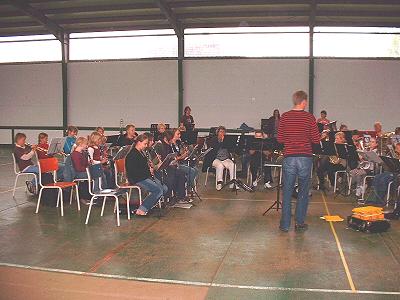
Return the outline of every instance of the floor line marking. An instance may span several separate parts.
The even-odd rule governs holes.
[[[0,166],[12,165],[14,163],[10,162],[12,163],[4,163],[0,164]]]
[[[32,270],[42,271],[74,275],[79,275],[111,279],[132,280],[136,281],[171,284],[177,284],[191,286],[216,287],[225,288],[247,289],[252,290],[284,291],[299,292],[308,292],[349,294],[354,293],[354,291],[345,289],[341,290],[337,289],[301,288],[279,287],[265,286],[240,285],[221,283],[211,283],[196,281],[191,281],[167,279],[151,278],[108,274],[94,273],[89,273],[87,272],[48,268],[31,266],[0,262],[0,267],[11,267]],[[400,295],[400,291],[385,291],[357,290],[357,293],[362,294],[387,295]]]
[[[9,189],[5,191],[1,191],[0,194],[11,192],[15,189],[12,188],[10,189]],[[18,189],[20,189],[24,187],[26,186],[19,186],[21,187],[16,187],[16,191]]]
[[[333,225],[333,222],[329,222],[330,226],[331,229],[335,239],[337,246],[345,271],[351,290],[355,293],[357,293],[358,292],[355,287],[349,268],[339,239],[335,229]],[[329,210],[325,196],[322,192],[321,194],[324,202],[325,209],[328,215],[331,215]]]

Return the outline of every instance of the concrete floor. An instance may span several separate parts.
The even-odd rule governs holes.
[[[83,207],[79,214],[76,209],[76,204],[65,206],[63,218],[55,208],[42,206],[38,215],[34,213],[36,198],[27,194],[22,178],[14,200],[11,191],[14,178],[9,150],[1,149],[0,154],[0,286],[0,299],[27,299],[26,294],[35,299],[74,299],[108,298],[117,299],[340,299],[400,299],[400,221],[392,221],[392,227],[389,232],[381,234],[360,233],[346,228],[346,222],[330,224],[319,218],[328,212],[345,217],[350,214],[355,199],[314,192],[309,208],[309,231],[302,233],[281,233],[278,229],[280,212],[272,211],[265,216],[261,215],[275,199],[276,191],[260,191],[255,193],[222,191],[218,192],[213,189],[213,177],[205,190],[203,184],[199,190],[203,200],[190,210],[170,209],[163,218],[152,217],[128,220],[121,218],[121,227],[116,227],[111,202],[107,207],[104,217],[100,217],[100,208],[94,207],[89,225],[84,225],[87,208]],[[30,271],[27,266],[37,268]],[[347,275],[345,269],[346,263],[348,267]],[[338,249],[343,251],[342,258]]]

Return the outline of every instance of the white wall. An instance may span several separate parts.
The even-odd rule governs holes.
[[[127,61],[95,62],[72,62],[69,66],[69,124],[80,126],[100,126],[119,127],[121,117],[125,124],[132,123],[139,127],[149,127],[151,123],[163,122],[176,124],[178,119],[178,94],[177,61],[160,60],[158,61]]]
[[[31,64],[9,65],[0,65],[0,125],[5,126],[44,126],[62,126],[62,91],[61,64],[54,63],[48,64]]]
[[[301,89],[308,91],[308,60],[304,59],[237,59],[209,60],[188,60],[184,62],[184,91],[185,105],[191,106],[196,125],[196,127],[207,127],[221,125],[231,128],[237,128],[244,122],[251,126],[259,128],[261,118],[270,117],[275,108],[280,109],[281,113],[291,108],[291,96],[294,91]]]
[[[327,110],[329,120],[338,120],[338,124],[343,123],[347,124],[350,128],[361,129],[372,129],[374,122],[380,120],[383,124],[384,130],[389,131],[393,131],[396,126],[400,126],[400,61],[392,60],[378,60],[323,59],[316,60],[315,69],[315,113],[317,114],[323,109]]]

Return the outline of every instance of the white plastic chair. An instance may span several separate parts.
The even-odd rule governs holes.
[[[92,186],[92,181],[97,178],[92,178],[89,168],[85,168],[87,173],[89,182],[88,186],[89,188],[89,194],[92,196],[90,202],[85,223],[87,226],[89,219],[90,215],[93,204],[94,198],[99,197],[103,197],[103,201],[101,213],[102,217],[104,213],[105,203],[107,197],[113,197],[115,200],[115,210],[117,221],[117,226],[120,227],[119,206],[118,197],[125,194],[127,198],[126,204],[127,206],[127,210],[128,220],[130,220],[130,211],[129,196],[128,192],[122,189],[104,189],[106,190],[101,189],[98,191],[93,191]],[[101,178],[99,178],[100,184],[101,188]]]
[[[36,191],[38,191],[38,180],[37,175],[36,173],[28,172],[23,172],[19,171],[19,170],[14,153],[12,153],[13,162],[14,168],[14,172],[16,176],[13,189],[13,197],[15,197],[15,193],[18,180],[19,177],[25,175],[33,176],[35,179],[36,187]]]

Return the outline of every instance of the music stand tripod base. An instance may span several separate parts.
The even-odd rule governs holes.
[[[278,167],[279,171],[278,178],[278,184],[276,187],[277,194],[276,195],[276,199],[272,205],[263,213],[263,216],[265,216],[270,210],[275,209],[278,211],[281,209],[282,209],[282,203],[280,200],[281,183],[281,179],[282,165],[268,164],[267,165],[267,166],[274,167]]]

